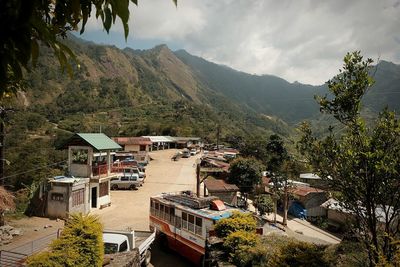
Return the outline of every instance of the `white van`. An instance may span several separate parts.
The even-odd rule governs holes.
[[[112,190],[124,189],[128,189],[132,190],[136,189],[143,184],[143,181],[140,181],[138,174],[128,174],[124,175],[125,174],[112,178],[111,177],[110,186]]]

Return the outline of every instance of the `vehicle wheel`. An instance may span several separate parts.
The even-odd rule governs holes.
[[[149,265],[151,261],[151,252],[148,248],[148,250],[146,250],[145,254],[145,258],[143,262],[142,261],[142,266],[144,267]]]
[[[111,189],[114,190],[118,190],[118,186],[119,185],[115,184],[111,186]]]
[[[135,190],[137,188],[133,185],[130,185],[129,189],[131,190]]]

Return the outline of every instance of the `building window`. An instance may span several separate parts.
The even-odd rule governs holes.
[[[140,151],[146,151],[146,145],[140,145]]]
[[[51,196],[51,200],[58,201],[64,201],[64,195],[61,193],[52,193]]]
[[[80,190],[76,190],[72,192],[72,205],[73,207],[79,205],[83,204],[84,202],[84,189],[78,189]]]
[[[109,194],[109,182],[107,181],[105,182],[100,183],[99,190],[100,190],[99,197],[101,197],[105,196]]]

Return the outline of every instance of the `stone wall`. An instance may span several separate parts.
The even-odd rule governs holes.
[[[105,263],[108,263],[103,266],[110,267],[140,267],[140,258],[139,251],[136,247],[134,250],[128,252],[109,255],[105,255]]]

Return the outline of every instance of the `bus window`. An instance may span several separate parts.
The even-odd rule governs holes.
[[[175,226],[177,229],[181,229],[181,217],[175,216]]]
[[[202,218],[196,217],[195,233],[196,234],[201,236],[202,234]]]
[[[188,213],[182,212],[182,228],[184,229],[188,229],[187,220],[187,214]]]
[[[194,233],[195,232],[194,229],[194,215],[188,214],[188,229],[189,231]]]

